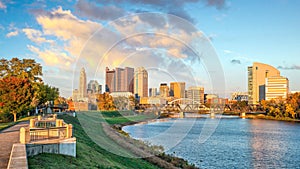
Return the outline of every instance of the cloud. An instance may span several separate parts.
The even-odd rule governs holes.
[[[72,63],[73,63],[75,59],[69,56],[64,52],[59,51],[55,51],[55,49],[49,50],[45,50],[43,51],[36,47],[31,45],[28,45],[27,47],[30,51],[34,53],[41,59],[42,59],[46,66],[56,66],[54,67],[60,66],[60,68],[66,68],[70,67]]]
[[[235,53],[233,51],[229,50],[224,50],[222,51],[226,54],[230,54]]]
[[[0,9],[4,9],[4,11],[7,7],[1,0],[0,2]]]
[[[19,30],[15,30],[15,31],[10,32],[6,34],[6,37],[11,38],[9,37],[17,36],[19,32],[17,31]]]
[[[122,16],[127,13],[121,9],[127,6],[127,12],[141,13],[142,12],[160,12],[165,13],[172,14],[187,20],[191,22],[194,22],[193,16],[189,14],[185,7],[186,4],[191,4],[198,5],[199,2],[209,7],[214,7],[219,10],[225,8],[226,4],[225,0],[173,0],[172,2],[168,1],[160,0],[98,0],[96,4],[96,2],[92,2],[85,0],[79,0],[76,5],[77,12],[85,17],[89,17],[94,19],[109,20],[115,19]],[[102,4],[107,4],[105,5]]]
[[[241,64],[241,61],[236,59],[232,59],[231,62],[233,64]]]
[[[22,29],[23,33],[24,32],[28,39],[30,39],[30,40],[39,44],[47,42],[48,43],[52,44],[55,42],[52,40],[47,40],[46,38],[42,37],[43,35],[41,31],[29,28]]]
[[[300,70],[300,66],[298,65],[294,65],[292,66],[278,66],[278,69],[287,70]]]
[[[94,19],[105,20],[111,20],[116,19],[124,15],[125,15],[125,11],[121,8],[119,8],[115,6],[99,6],[94,2],[89,2],[85,0],[79,0],[75,6],[78,12],[81,16],[90,17]]]

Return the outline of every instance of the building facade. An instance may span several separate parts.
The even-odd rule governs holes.
[[[81,68],[80,74],[79,85],[78,97],[80,97],[77,99],[81,99],[86,97],[87,95],[87,86],[86,73],[84,68]]]
[[[133,94],[133,87],[134,73],[134,69],[129,67],[121,68],[116,68],[112,70],[110,70],[107,66],[106,71],[105,91],[110,93],[111,92],[132,92]]]
[[[98,81],[96,80],[90,80],[88,84],[87,93],[90,94],[101,94],[102,92],[102,85],[99,85]]]
[[[238,101],[248,101],[248,92],[235,92],[231,94],[231,100]]]
[[[269,65],[261,63],[254,62],[252,66],[248,67],[248,86],[249,104],[260,104],[258,103],[262,100],[265,100],[266,96],[265,97],[266,82],[266,78],[271,77],[279,77],[280,75],[280,71],[273,67]]]
[[[161,83],[160,86],[160,97],[169,97],[169,88],[167,84],[168,83]]]
[[[280,76],[276,77],[268,77],[266,80],[266,100],[279,99],[286,99],[288,95],[289,91],[289,82],[288,78]]]
[[[185,82],[171,82],[170,85],[170,96],[172,96],[176,98],[185,98]]]
[[[189,87],[187,93],[187,98],[191,99],[193,102],[198,103],[204,104],[204,89],[205,88],[196,86],[194,87]]]
[[[134,75],[134,94],[139,96],[140,97],[148,97],[148,74],[147,70],[143,67],[139,67],[135,70]]]
[[[158,95],[157,90],[157,88],[149,88],[149,97],[156,97]]]

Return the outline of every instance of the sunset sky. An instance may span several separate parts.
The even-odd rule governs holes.
[[[9,59],[14,57],[23,58],[33,58],[43,66],[43,78],[46,83],[59,88],[61,95],[67,97],[71,96],[71,91],[78,86],[78,73],[81,67],[85,67],[89,80],[94,79],[104,85],[104,71],[106,66],[111,68],[129,66],[133,67],[144,66],[149,70],[149,87],[159,87],[159,82],[180,81],[187,81],[187,86],[198,85],[204,86],[208,93],[212,92],[210,77],[213,71],[225,76],[225,95],[236,91],[247,92],[247,67],[254,62],[261,62],[272,65],[280,70],[282,75],[290,78],[290,90],[300,90],[300,1],[292,0],[260,0],[246,1],[230,0],[179,0],[167,1],[145,0],[97,0],[93,1],[83,0],[76,1],[70,0],[63,2],[56,0],[21,1],[13,0],[0,0],[0,56]],[[209,70],[212,65],[207,65],[205,60],[213,59],[218,67],[216,57],[221,63],[221,68]]]

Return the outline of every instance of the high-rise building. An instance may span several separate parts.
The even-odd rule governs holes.
[[[102,92],[102,85],[99,85],[98,81],[96,80],[90,80],[88,84],[88,90],[87,88],[88,93],[93,94],[101,94]]]
[[[269,65],[261,63],[254,62],[253,65],[253,66],[248,67],[248,84],[249,104],[258,104],[260,100],[265,100],[265,90],[266,78],[271,77],[279,77],[280,75],[280,71],[273,67]]]
[[[176,98],[185,98],[185,82],[171,82],[170,85],[170,96],[172,96]]]
[[[106,77],[105,86],[105,92],[111,92],[115,91],[114,83],[116,82],[114,82],[115,76],[115,72],[114,68],[113,70],[110,70],[107,66],[106,69],[106,74],[105,79]]]
[[[161,83],[160,86],[160,96],[163,97],[169,97],[169,88],[167,84],[168,83]]]
[[[149,97],[156,97],[157,95],[157,88],[149,88]]]
[[[134,69],[129,67],[121,68],[116,68],[112,70],[109,70],[108,66],[106,69],[106,76],[105,91],[108,92],[132,92],[133,94],[133,87],[134,73]]]
[[[139,67],[135,70],[134,75],[134,94],[136,94],[140,97],[148,97],[148,74],[147,70],[143,67]]]
[[[288,78],[280,76],[276,77],[272,76],[274,77],[268,77],[266,80],[266,100],[277,99],[286,99],[288,95],[289,91],[289,82]]]
[[[87,86],[86,73],[84,68],[81,68],[80,75],[79,84],[79,88],[78,95],[80,96],[77,96],[81,99],[87,96]]]
[[[189,87],[187,93],[187,97],[193,101],[193,102],[198,103],[204,104],[204,89],[205,88],[196,86],[194,87]]]

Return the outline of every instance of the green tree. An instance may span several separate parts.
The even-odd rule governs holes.
[[[2,59],[0,61],[0,78],[11,77],[17,77],[23,79],[27,79],[31,82],[40,82],[43,80],[41,79],[42,73],[42,66],[38,63],[34,62],[36,61],[32,59],[23,59],[21,60],[17,58],[14,58],[10,60]]]
[[[10,112],[14,117],[14,121],[18,120],[17,119],[17,115],[21,113],[23,111],[28,110],[31,108],[31,104],[32,98],[34,92],[34,88],[33,87],[28,79],[24,79],[11,76],[13,77],[8,77],[0,79],[0,101],[2,106],[0,108],[2,112]]]

